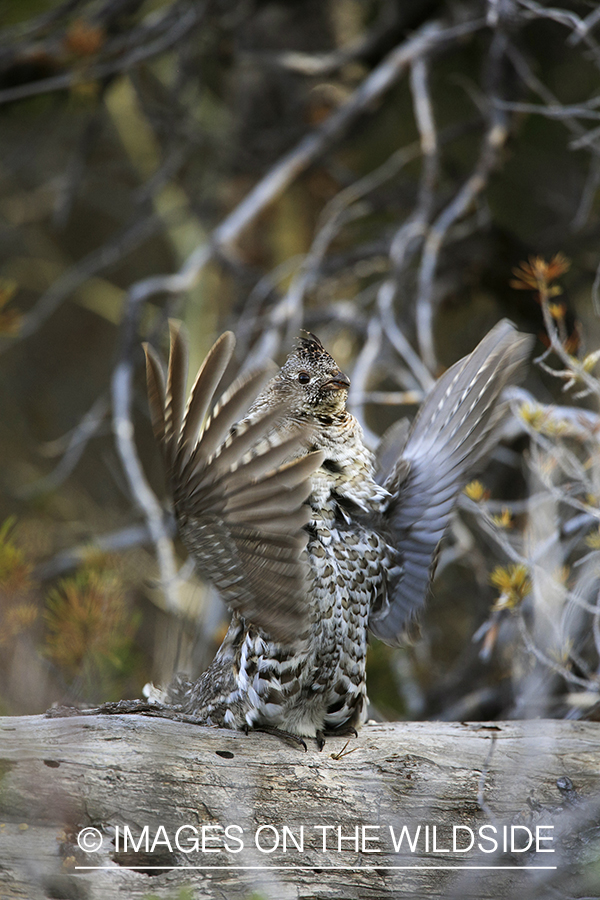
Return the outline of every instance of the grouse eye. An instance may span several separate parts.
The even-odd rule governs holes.
[[[308,373],[303,371],[298,374],[298,381],[302,384],[307,384],[311,381],[311,377]]]

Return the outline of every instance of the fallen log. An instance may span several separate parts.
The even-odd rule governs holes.
[[[400,723],[364,726],[357,738],[328,740],[322,753],[310,742],[306,752],[271,735],[239,733],[139,715],[77,716],[67,718],[19,717],[0,719],[0,898],[99,900],[150,898],[299,898],[381,900],[405,895],[438,898],[532,898],[590,896],[600,885],[600,724],[562,721],[529,721],[490,723]]]

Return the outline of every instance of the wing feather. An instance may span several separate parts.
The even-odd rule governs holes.
[[[236,381],[219,399],[216,395],[234,349],[234,336],[228,332],[215,343],[199,371],[186,405],[185,398],[188,353],[185,335],[179,326],[171,323],[171,346],[166,384],[159,359],[151,348],[146,348],[148,391],[154,432],[163,452],[180,533],[201,574],[214,583],[229,606],[275,639],[290,641],[300,638],[308,628],[310,611],[307,600],[307,564],[303,552],[308,538],[304,529],[311,513],[305,502],[312,488],[311,476],[323,462],[322,452],[306,453],[307,431],[278,431],[278,425],[285,416],[285,409],[276,407],[245,422],[244,417],[273,372],[272,365],[265,366]]]
[[[225,332],[215,343],[207,355],[199,370],[192,388],[186,410],[180,442],[184,450],[183,465],[188,459],[192,452],[199,430],[207,415],[210,403],[219,385],[232,356],[235,345],[235,336],[230,332]]]
[[[370,626],[374,634],[390,644],[398,642],[406,624],[424,604],[435,570],[440,542],[448,526],[457,497],[495,443],[497,426],[507,412],[507,408],[501,401],[501,393],[506,386],[519,380],[531,345],[531,338],[518,333],[510,322],[503,320],[489,332],[471,354],[453,365],[436,383],[427,397],[408,435],[401,457],[394,467],[387,464],[388,476],[384,486],[393,494],[385,514],[385,523],[392,536],[392,542],[402,555],[403,567],[389,586],[384,602],[371,613]]]

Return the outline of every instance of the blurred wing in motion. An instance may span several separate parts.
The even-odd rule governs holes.
[[[187,344],[179,327],[171,322],[171,347],[166,385],[160,360],[149,346],[145,345],[149,402],[154,433],[162,451],[180,533],[202,576],[213,582],[228,605],[277,640],[297,640],[308,628],[307,565],[301,554],[308,539],[303,527],[309,520],[309,508],[304,504],[311,491],[311,475],[323,462],[322,452],[305,453],[306,433],[285,431],[286,439],[279,438],[275,426],[286,414],[280,406],[245,422],[243,417],[275,370],[267,365],[237,380],[215,404],[215,396],[236,344],[232,333],[225,333],[213,346],[198,373],[186,405],[185,394],[188,364]]]
[[[395,467],[387,468],[385,486],[392,494],[385,516],[393,545],[400,551],[403,561],[402,573],[387,585],[387,596],[372,611],[369,624],[374,634],[388,643],[397,644],[405,625],[424,603],[435,571],[439,545],[448,525],[457,497],[497,441],[496,428],[507,412],[507,405],[499,400],[505,386],[519,380],[531,346],[531,337],[518,333],[509,320],[502,320],[483,339],[471,354],[456,363],[442,375],[426,398],[414,422]]]

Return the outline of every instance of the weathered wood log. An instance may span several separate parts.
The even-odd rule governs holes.
[[[554,721],[474,724],[399,723],[364,727],[356,739],[330,739],[321,753],[311,744],[305,752],[269,735],[238,733],[137,715],[48,718],[41,716],[0,719],[0,898],[100,900],[111,898],[250,898],[340,898],[452,897],[471,898],[594,896],[600,883],[600,724]]]

